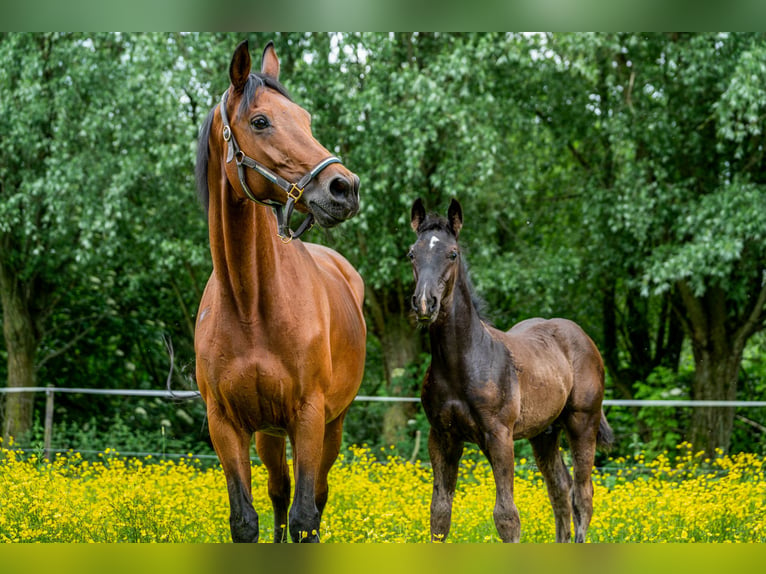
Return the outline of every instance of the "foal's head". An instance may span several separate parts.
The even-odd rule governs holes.
[[[247,156],[289,183],[297,183],[331,155],[313,136],[311,128],[311,117],[308,112],[291,100],[279,81],[280,63],[272,44],[268,44],[263,52],[260,73],[251,73],[251,59],[246,41],[237,47],[230,64],[229,74],[231,83],[225,101],[232,137],[241,149],[241,157]],[[338,161],[324,167],[306,183],[296,203],[298,210],[310,212],[322,227],[332,227],[356,214],[359,209],[359,178]],[[246,183],[258,201],[284,204],[287,199],[285,190],[269,182],[253,169],[247,169]],[[243,191],[230,150],[226,167],[228,178],[235,190]]]
[[[461,204],[455,198],[451,201],[446,219],[434,214],[426,214],[422,199],[417,199],[412,206],[411,215],[411,227],[417,234],[417,240],[411,247],[408,255],[411,261],[416,285],[412,300],[412,307],[419,323],[429,325],[438,319],[445,302],[452,296],[453,288],[461,266],[458,239],[463,220]]]

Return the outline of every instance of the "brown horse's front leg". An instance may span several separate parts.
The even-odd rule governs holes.
[[[328,498],[329,489],[328,480],[328,474],[339,454],[342,441],[342,426],[347,410],[338,417],[326,425],[322,455],[320,467],[315,486],[315,502],[320,515],[320,520]]]
[[[294,500],[289,515],[289,531],[293,542],[319,542],[319,532],[321,513],[317,507],[315,494],[317,478],[319,474],[322,455],[325,429],[324,409],[312,404],[305,404],[296,425],[293,439],[295,484]]]
[[[226,480],[230,506],[230,527],[233,542],[257,542],[259,538],[259,517],[252,504],[251,483],[251,470],[249,452],[249,448],[251,437],[250,433],[243,429],[234,427],[230,421],[215,408],[208,408],[209,429],[211,440],[221,462]]]
[[[459,462],[463,452],[464,445],[462,441],[446,433],[438,433],[432,426],[429,436],[428,448],[433,470],[434,479],[430,515],[431,540],[435,542],[446,540],[450,530],[451,522],[452,503],[456,486]]]
[[[274,513],[274,543],[287,542],[287,530],[288,510],[290,502],[290,480],[289,469],[286,456],[286,438],[256,433],[256,446],[259,456],[268,470],[268,493],[271,500]]]
[[[493,515],[497,530],[503,542],[520,542],[520,517],[513,498],[514,478],[514,448],[512,431],[504,426],[499,426],[487,434],[486,445],[481,445],[492,467],[496,488],[496,500]]]

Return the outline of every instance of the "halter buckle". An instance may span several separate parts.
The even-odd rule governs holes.
[[[223,138],[227,143],[231,138],[231,129],[229,125],[228,124],[223,126]]]
[[[293,183],[291,188],[287,191],[287,196],[292,199],[296,202],[303,196],[304,189],[299,187]]]

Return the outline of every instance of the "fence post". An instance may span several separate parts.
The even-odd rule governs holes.
[[[46,460],[50,460],[51,445],[52,439],[54,403],[54,393],[52,384],[47,386],[46,393],[46,404],[44,430],[44,456]]]

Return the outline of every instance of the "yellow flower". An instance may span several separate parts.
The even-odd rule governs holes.
[[[217,542],[229,540],[226,482],[219,465],[207,468],[190,456],[178,462],[126,458],[107,448],[95,464],[72,452],[48,462],[32,456],[25,460],[18,452],[0,449],[0,542]],[[605,542],[664,542],[682,540],[700,542],[766,542],[766,483],[763,458],[751,454],[723,455],[708,462],[685,446],[649,460],[642,454],[606,463],[618,472],[594,471],[594,513],[587,539]],[[339,459],[329,475],[330,495],[318,533],[325,542],[429,542],[432,471],[428,465],[411,464],[386,450],[381,464],[367,447],[355,446]],[[448,542],[491,542],[499,540],[492,517],[496,489],[488,461],[468,450],[459,470]],[[542,476],[532,467],[516,475],[514,493],[522,524],[522,542],[551,542],[556,537],[553,516]],[[273,538],[273,513],[266,486],[268,479],[264,466],[252,467],[253,503],[261,518],[261,540]],[[519,467],[528,462],[519,458]]]

